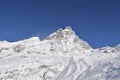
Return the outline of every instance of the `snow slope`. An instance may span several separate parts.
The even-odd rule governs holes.
[[[59,29],[55,32],[51,34],[45,39],[41,41],[38,37],[33,37],[29,39],[23,40],[16,42],[14,42],[0,41],[0,80],[120,80],[120,45],[113,47],[106,47],[95,49],[91,48],[91,46],[85,41],[79,38],[71,28],[72,27],[67,27],[63,30],[64,29]]]

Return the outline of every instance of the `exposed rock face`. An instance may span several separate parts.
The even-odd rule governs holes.
[[[76,44],[80,46],[79,47],[83,48],[84,49],[91,49],[91,46],[85,41],[84,41],[77,36],[75,32],[74,32],[70,26],[66,27],[64,30],[60,29],[59,29],[55,32],[49,35],[46,39],[47,40],[52,40],[62,42],[70,43],[76,45]]]

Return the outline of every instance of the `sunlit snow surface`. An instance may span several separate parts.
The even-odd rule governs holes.
[[[49,35],[46,39],[42,41],[37,37],[33,37],[29,39],[23,40],[16,42],[12,42],[12,43],[5,41],[1,41],[0,44],[0,80],[120,80],[120,45],[113,47],[105,47],[97,49],[92,49],[89,44],[78,37],[75,33],[70,27],[68,27],[64,29],[65,30],[60,29],[53,33]]]

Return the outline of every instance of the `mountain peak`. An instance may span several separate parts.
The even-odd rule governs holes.
[[[62,41],[63,42],[64,41],[68,43],[75,44],[79,45],[79,47],[90,49],[91,48],[89,44],[85,41],[79,38],[76,34],[72,29],[70,26],[68,26],[64,29],[61,28],[59,29],[55,32],[49,35],[45,40],[49,40],[53,41],[51,40],[58,41]]]
[[[70,26],[66,26],[66,28],[64,29],[72,30],[72,27]]]
[[[46,39],[46,40],[57,39],[57,40],[62,39],[68,36],[75,35],[75,34],[71,27],[69,26],[68,26],[64,29],[60,28],[55,32],[49,35]]]

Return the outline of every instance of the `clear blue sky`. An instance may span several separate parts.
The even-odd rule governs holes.
[[[59,28],[61,27],[63,28],[68,25],[72,26],[73,29],[81,39],[86,40],[93,48],[102,47],[107,45],[110,46],[114,46],[118,44],[120,44],[120,0],[0,0],[0,40],[17,41],[23,39],[29,38],[33,36],[38,36],[42,39],[43,39],[49,34],[55,31]]]

